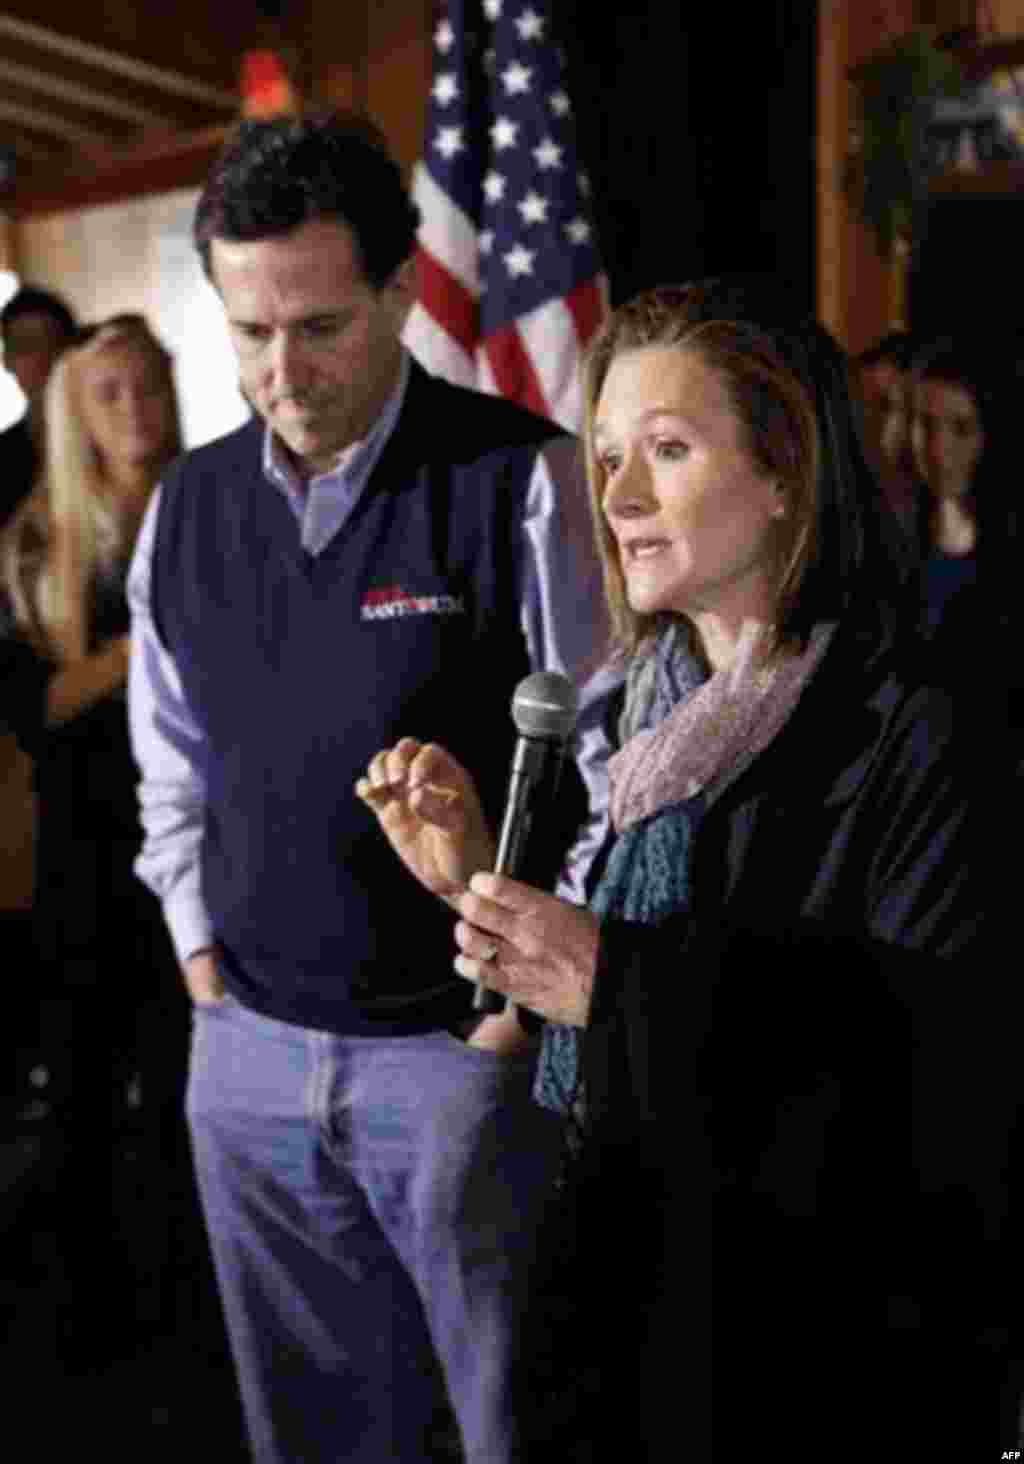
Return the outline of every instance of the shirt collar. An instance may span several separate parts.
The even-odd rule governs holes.
[[[324,473],[304,481],[295,469],[282,445],[269,425],[265,428],[263,440],[262,469],[264,476],[294,504],[303,502],[318,485],[350,488],[363,485],[395,426],[405,397],[411,370],[409,354],[403,347],[398,378],[378,417],[365,437],[351,444],[343,450],[334,466]]]

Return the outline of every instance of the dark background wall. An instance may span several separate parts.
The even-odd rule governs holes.
[[[594,183],[596,219],[615,303],[644,286],[736,270],[774,270],[786,276],[810,310],[815,299],[815,109],[816,5],[802,0],[766,0],[755,7],[644,0],[604,7],[587,0],[563,0],[558,6],[582,148]]]
[[[919,214],[909,282],[909,324],[916,334],[990,332],[993,336],[1024,338],[1024,294],[1018,285],[1024,253],[1024,197],[957,194],[932,198]]]

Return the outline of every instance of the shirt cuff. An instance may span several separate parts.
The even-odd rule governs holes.
[[[179,891],[169,895],[163,902],[163,912],[178,960],[182,964],[191,956],[201,950],[213,947],[215,943],[212,927],[204,905],[199,895],[189,890]]]

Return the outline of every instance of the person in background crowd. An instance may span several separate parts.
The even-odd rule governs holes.
[[[215,165],[196,210],[195,242],[225,309],[244,394],[257,415],[237,432],[186,456],[167,476],[143,529],[129,584],[134,630],[130,700],[146,841],[137,869],[162,899],[195,1009],[188,1109],[198,1176],[257,1464],[437,1464],[446,1387],[467,1464],[509,1464],[518,1456],[508,1376],[537,1228],[558,1159],[559,1123],[530,1101],[537,1043],[512,1013],[474,1018],[468,991],[450,969],[451,914],[402,877],[351,786],[372,750],[408,725],[457,745],[494,818],[503,802],[514,738],[509,706],[515,684],[533,669],[564,672],[582,689],[578,750],[593,793],[592,827],[568,871],[579,876],[602,825],[603,695],[597,663],[608,637],[575,442],[552,423],[426,375],[399,340],[411,298],[417,212],[377,129],[363,119],[321,115],[242,124]]]
[[[917,500],[909,438],[909,392],[908,373],[914,349],[914,338],[906,331],[892,331],[856,357],[852,363],[853,377],[861,403],[867,459],[877,476],[883,502],[891,511],[904,534],[912,534],[915,522]]]
[[[920,503],[918,537],[924,577],[922,596],[926,628],[935,630],[951,597],[963,586],[977,582],[981,497],[992,510],[1009,498],[1005,476],[1008,466],[1006,441],[1000,454],[1000,425],[993,418],[1000,405],[999,365],[992,361],[992,355],[946,338],[927,345],[915,359],[909,382],[909,437],[914,468],[924,492]]]
[[[986,703],[1013,729],[1024,732],[1024,672],[1020,668],[1018,591],[1021,510],[1014,489],[1017,430],[1021,401],[1021,377],[1012,353],[990,336],[983,341],[947,337],[931,343],[915,356],[910,377],[910,436],[914,465],[921,488],[917,532],[920,559],[922,627],[933,648],[936,672],[947,682],[972,694],[972,716],[978,720]]]
[[[833,1437],[845,1458],[887,1457],[923,1439],[960,1459],[965,1438],[983,1449],[999,1438],[999,1367],[979,1338],[988,1326],[1014,1324],[1019,1299],[1005,1183],[1018,1094],[1016,987],[998,958],[1006,882],[986,828],[1003,770],[973,758],[945,694],[921,673],[903,581],[884,544],[876,493],[860,448],[842,353],[769,282],[724,279],[646,292],[613,312],[584,361],[585,449],[609,606],[628,668],[617,751],[609,763],[614,841],[597,866],[589,910],[522,882],[490,873],[494,839],[468,771],[450,751],[407,736],[373,757],[357,788],[411,873],[460,911],[455,969],[547,1019],[537,1096],[578,1124],[566,1183],[572,1232],[552,1246],[554,1275],[575,1274],[575,1309],[559,1329],[537,1275],[538,1349],[566,1383],[561,1400],[526,1348],[520,1397],[535,1460],[728,1459],[755,1438],[767,1452],[808,1464]]]
[[[84,328],[60,358],[46,390],[46,471],[12,518],[0,541],[3,635],[0,641],[0,716],[34,762],[37,808],[34,924],[41,1017],[41,1049],[52,1074],[49,1095],[67,1144],[56,1200],[71,1289],[64,1339],[68,1363],[78,1367],[97,1364],[107,1352],[137,1344],[136,1313],[148,1294],[151,1322],[168,1300],[162,1288],[176,1218],[187,1225],[190,1172],[180,1107],[187,1050],[187,1013],[158,904],[134,877],[133,863],[141,842],[125,697],[129,644],[125,576],[141,519],[158,477],[181,448],[170,358],[138,315]],[[128,1122],[147,1131],[145,1200],[113,1193],[118,1136]]]
[[[18,290],[0,311],[0,338],[5,368],[13,375],[26,401],[26,411],[19,420],[0,434],[0,528],[32,489],[40,473],[45,430],[44,413],[44,391],[54,365],[75,334],[76,322],[68,306],[56,294],[28,285]]]

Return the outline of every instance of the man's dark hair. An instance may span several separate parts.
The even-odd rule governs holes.
[[[6,341],[8,328],[13,321],[21,317],[31,315],[45,315],[52,319],[58,326],[69,343],[78,329],[73,313],[65,301],[52,292],[33,286],[25,286],[17,291],[0,311],[0,340]]]
[[[195,214],[194,239],[207,275],[211,277],[211,243],[216,238],[239,242],[283,237],[311,219],[336,218],[352,231],[367,281],[380,289],[413,251],[420,213],[409,197],[399,167],[389,153],[384,136],[370,120],[350,114],[320,113],[294,118],[243,121],[226,144],[207,181]]]

